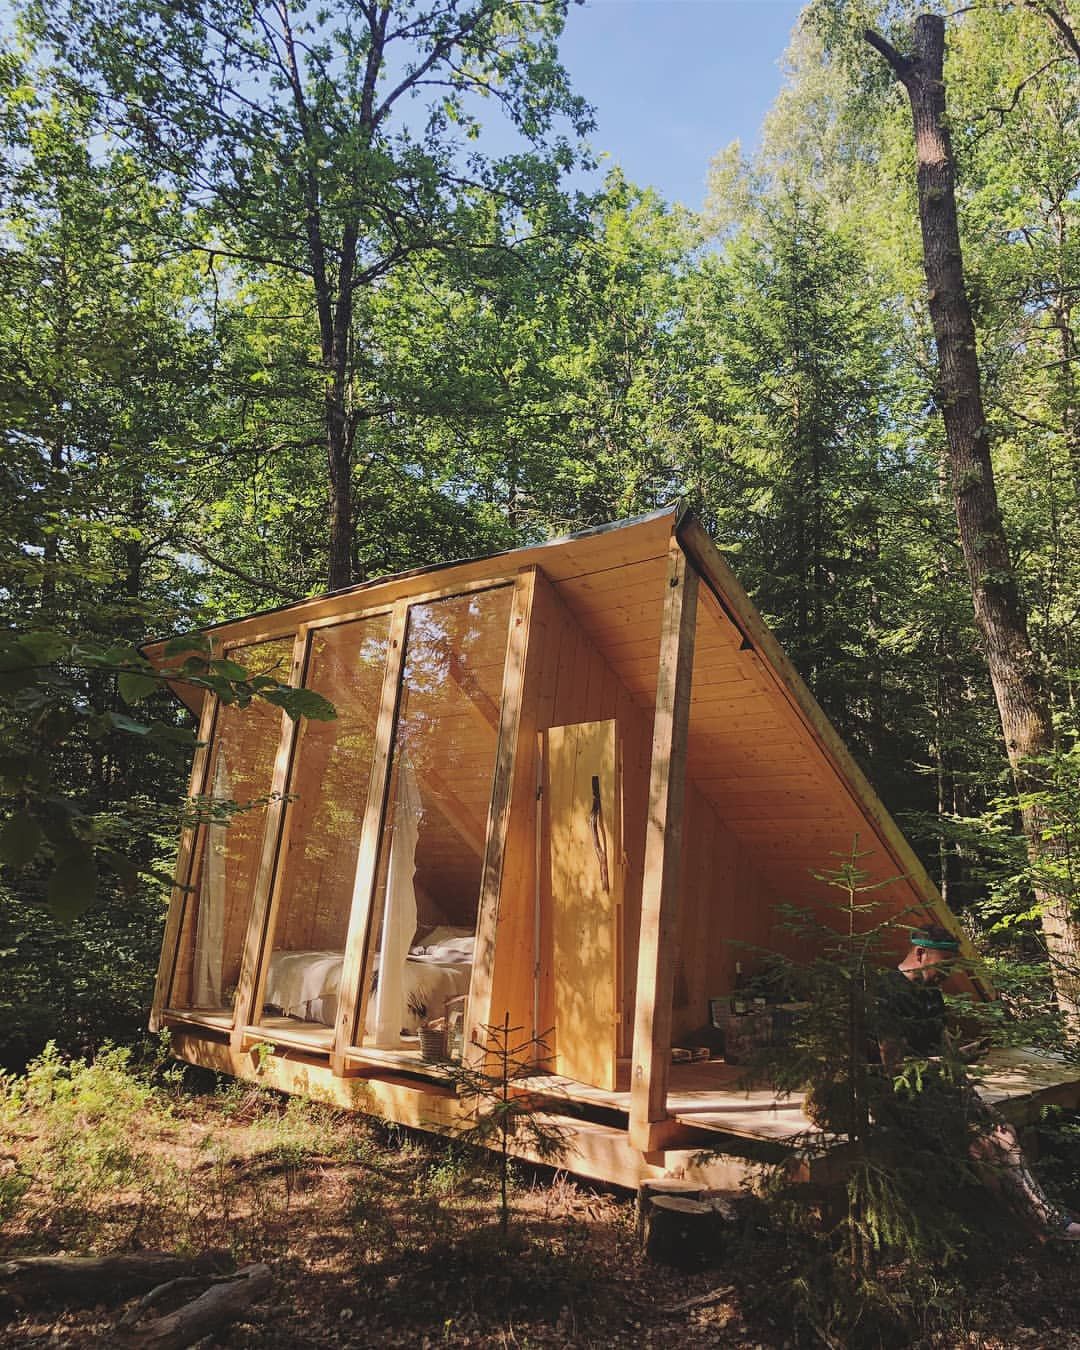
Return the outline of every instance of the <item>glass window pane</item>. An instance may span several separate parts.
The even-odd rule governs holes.
[[[390,624],[389,613],[316,630],[312,636],[304,685],[322,694],[336,706],[337,719],[327,722],[303,720],[299,729],[271,923],[264,992],[264,1020],[285,1017],[331,1028],[336,1021],[339,980],[354,890],[358,848],[366,806]]]
[[[420,1024],[446,1015],[448,1001],[468,993],[482,874],[483,856],[497,749],[500,701],[513,588],[499,588],[418,605],[410,609],[403,665],[402,686],[364,978],[370,991],[361,1045],[413,1049]]]
[[[262,846],[267,806],[282,727],[282,710],[258,699],[246,708],[223,704],[216,715],[205,794],[214,819],[200,828],[179,946],[170,1002],[174,1008],[231,1014]],[[284,683],[289,678],[293,649],[292,637],[229,651],[229,658],[248,669],[249,675],[270,674]]]

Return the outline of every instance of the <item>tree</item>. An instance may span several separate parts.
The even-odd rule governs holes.
[[[523,1035],[521,1027],[511,1026],[508,1011],[502,1024],[482,1025],[483,1040],[475,1057],[467,1056],[459,1063],[448,1067],[446,1074],[470,1109],[456,1135],[463,1142],[495,1150],[500,1187],[500,1233],[505,1243],[510,1224],[509,1188],[511,1145],[524,1145],[537,1159],[555,1165],[565,1156],[570,1132],[541,1109],[542,1104],[524,1085],[547,1060],[547,1045],[541,1037]]]
[[[768,977],[779,989],[797,992],[801,1007],[790,1028],[756,1053],[753,1068],[781,1093],[805,1090],[802,1109],[815,1128],[790,1140],[797,1147],[821,1148],[822,1138],[844,1136],[843,1161],[830,1183],[831,1196],[792,1178],[789,1160],[765,1167],[763,1192],[771,1223],[786,1235],[786,1250],[776,1253],[783,1273],[776,1283],[826,1346],[897,1344],[927,1331],[926,1320],[915,1330],[909,1319],[924,1319],[951,1283],[955,1297],[963,1286],[963,1258],[1000,1243],[999,1216],[981,1188],[972,1154],[983,1120],[970,1103],[962,1064],[947,1032],[939,1055],[928,1059],[901,1046],[902,1019],[891,1008],[887,989],[897,930],[908,926],[873,894],[888,882],[870,883],[856,837],[848,857],[840,855],[814,876],[836,892],[835,902],[822,908],[788,904],[779,907],[793,957],[770,952]],[[868,1064],[868,1046],[879,1045],[885,1063]]]
[[[570,91],[554,50],[569,0],[351,0],[333,12],[280,0],[241,7],[232,0],[181,0],[171,3],[114,0],[89,6],[78,0],[40,0],[31,13],[34,30],[53,46],[64,69],[96,101],[101,127],[137,154],[142,170],[171,195],[173,244],[202,254],[230,286],[254,269],[299,278],[304,288],[311,356],[321,389],[319,421],[328,477],[329,587],[338,588],[353,580],[354,509],[352,471],[358,435],[362,434],[371,334],[356,330],[357,297],[419,251],[514,246],[512,225],[524,200],[546,195],[561,229],[571,214],[558,204],[557,179],[575,160],[569,141],[556,132],[562,118],[579,134],[589,125],[588,109]],[[531,151],[496,158],[461,144],[482,139],[480,109],[485,99],[496,103]],[[476,236],[462,189],[470,185],[496,202],[504,230]]]
[[[925,13],[916,18],[912,56],[903,55],[878,33],[867,29],[866,40],[887,60],[908,94],[914,123],[920,219],[930,312],[938,355],[938,401],[946,431],[950,475],[960,537],[979,630],[984,645],[1008,755],[1021,805],[1025,832],[1034,862],[1046,845],[1044,826],[1038,806],[1039,764],[1053,750],[1054,736],[1050,707],[1028,632],[1027,614],[1018,587],[999,505],[990,450],[990,430],[984,408],[974,323],[965,283],[955,195],[955,164],[946,114],[944,71],[945,26],[942,18]],[[1080,924],[1071,911],[1070,898],[1037,886],[1036,895],[1061,1007],[1073,1026],[1080,1026]]]

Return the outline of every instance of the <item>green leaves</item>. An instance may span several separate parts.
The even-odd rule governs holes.
[[[92,637],[71,637],[54,630],[35,630],[25,634],[10,631],[0,639],[0,719],[13,729],[23,748],[0,756],[0,793],[14,801],[0,832],[0,864],[18,873],[44,874],[44,895],[49,909],[62,921],[69,924],[97,900],[102,863],[116,876],[125,895],[134,895],[145,868],[123,849],[109,841],[117,823],[105,824],[80,804],[78,791],[61,777],[54,783],[53,756],[74,737],[83,736],[87,744],[114,744],[113,753],[125,758],[115,739],[141,741],[143,755],[155,746],[194,745],[195,732],[156,717],[136,718],[115,707],[95,706],[85,692],[92,687],[107,690],[113,679],[119,699],[131,707],[160,692],[168,676],[180,677],[217,695],[223,702],[244,707],[257,698],[282,709],[292,718],[332,719],[337,715],[331,703],[312,691],[291,688],[269,673],[252,674],[235,660],[211,657],[208,642],[200,636],[175,639],[166,648],[181,663],[158,670],[130,643],[108,643]]]
[[[43,833],[37,820],[27,810],[20,810],[10,817],[0,830],[0,861],[15,869],[21,869],[34,859],[43,840]]]
[[[19,634],[17,642],[18,647],[28,652],[37,664],[48,664],[59,660],[70,653],[71,641],[65,634],[52,630],[39,630]]]
[[[137,672],[124,670],[119,673],[117,680],[120,695],[127,703],[132,704],[138,703],[158,688],[159,682],[155,677]]]
[[[38,663],[32,651],[17,641],[5,636],[0,642],[0,698],[12,696],[33,686],[37,678],[35,669]]]
[[[85,848],[71,852],[59,859],[48,879],[46,895],[49,908],[60,920],[70,923],[87,909],[96,899],[98,880],[97,861],[92,850]]]
[[[189,635],[178,635],[168,640],[165,644],[163,651],[164,657],[187,656],[199,653],[209,655],[211,648],[210,640],[205,634],[198,633]]]
[[[323,696],[312,690],[282,686],[260,689],[260,695],[265,701],[280,707],[295,721],[302,717],[320,721],[332,721],[338,716],[333,704]]]

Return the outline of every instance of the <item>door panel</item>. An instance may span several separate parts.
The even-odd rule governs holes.
[[[614,1090],[620,1014],[620,932],[623,867],[622,861],[620,764],[615,720],[552,727],[546,734],[547,815],[550,838],[555,1036],[555,1072],[606,1090]]]

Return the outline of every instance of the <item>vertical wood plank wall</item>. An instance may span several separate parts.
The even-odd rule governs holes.
[[[732,989],[735,961],[741,960],[745,970],[761,963],[753,948],[783,949],[783,941],[774,928],[773,897],[754,865],[753,855],[718,818],[713,806],[690,779],[686,789],[677,954],[674,980],[672,1038],[676,1044],[707,1024],[708,998],[725,995]]]
[[[616,1089],[619,1035],[623,1017],[619,960],[624,870],[621,831],[621,784],[616,719],[555,726],[544,735],[546,812],[552,859],[551,865],[555,1019],[559,1040],[556,1073],[612,1092]]]
[[[497,1021],[508,1011],[514,1024],[546,1037],[549,1051],[554,1055],[554,990],[551,878],[546,819],[541,820],[539,871],[540,931],[539,1008],[534,1029],[533,990],[537,806],[544,813],[547,801],[536,801],[538,733],[552,726],[615,718],[623,756],[623,829],[626,876],[622,938],[623,979],[619,1055],[629,1056],[635,1002],[641,897],[652,734],[652,712],[634,700],[552,586],[540,573],[534,601],[527,673],[528,696],[522,713],[522,747],[516,767],[498,921],[498,952],[490,999],[490,1016]],[[677,1041],[705,1025],[709,998],[728,993],[741,948],[730,940],[765,946],[775,945],[770,895],[757,872],[752,855],[718,819],[713,807],[690,779],[687,784],[686,811],[673,1014],[673,1036]]]
[[[491,1018],[497,1022],[509,1011],[512,1022],[546,1037],[549,1050],[556,1051],[551,1032],[554,1025],[550,867],[546,831],[541,820],[539,879],[537,875],[537,807],[538,756],[538,733],[559,724],[616,719],[624,758],[623,838],[626,844],[626,897],[623,942],[624,981],[619,1039],[620,1053],[627,1053],[634,998],[651,727],[651,716],[634,701],[548,581],[539,573],[533,606],[519,752],[516,763],[498,920],[498,957],[494,969],[489,1005]],[[540,911],[539,1008],[534,1027],[535,920],[538,880]]]
[[[619,1053],[628,1055],[636,988],[637,949],[652,727],[651,712],[635,702],[591,640],[559,598],[553,594],[547,653],[550,704],[546,706],[542,727],[615,719],[623,755],[623,820],[621,833],[625,851],[624,872],[622,1009],[617,1042]],[[541,1019],[544,1029],[554,1026],[552,905],[550,857],[543,857],[540,881],[541,923]]]

